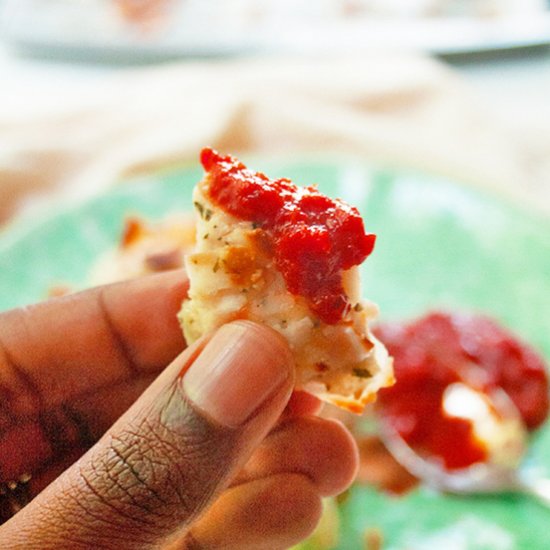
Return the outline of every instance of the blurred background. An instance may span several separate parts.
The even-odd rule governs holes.
[[[236,153],[289,154],[329,152],[350,154],[387,163],[424,169],[522,196],[540,208],[550,203],[550,5],[544,0],[254,0],[0,0],[0,220],[4,220],[41,197],[55,193],[79,195],[97,191],[129,173],[151,170],[170,162],[194,161],[201,146],[207,143]]]
[[[46,297],[45,287],[55,296],[83,286],[97,254],[114,245],[129,204],[151,213],[178,202],[171,188],[188,190],[200,173],[197,167],[200,149],[208,145],[254,161],[250,166],[306,166],[276,175],[305,177],[300,183],[318,182],[368,211],[368,223],[379,222],[387,250],[380,246],[378,275],[366,280],[370,296],[396,317],[439,301],[486,311],[518,329],[548,354],[548,230],[534,212],[550,217],[550,3],[545,0],[143,0],[0,0],[0,229],[0,309]],[[407,549],[448,548],[463,550],[531,548],[545,550],[548,546],[546,510],[526,507],[524,500],[467,500],[437,499],[430,493],[401,502],[401,534],[392,515],[400,504],[387,505],[375,491],[350,496],[351,519],[341,530],[364,538],[367,550],[382,549],[380,525],[398,542],[388,550]],[[362,459],[360,482],[401,493],[418,482],[392,458],[378,438],[358,433]],[[162,224],[152,249],[140,248],[126,256],[124,246],[117,247],[123,269],[160,257],[166,246]],[[338,514],[330,500],[320,530],[329,541],[301,548],[333,549]],[[523,205],[527,214],[519,216],[514,208],[500,209],[476,194],[479,187]],[[550,478],[550,433],[547,429],[537,450]],[[55,218],[65,203],[99,195],[98,201]],[[341,172],[328,170],[314,160],[343,160]],[[128,227],[141,226],[143,235],[155,235],[144,220],[133,220]],[[382,180],[387,194],[368,194]],[[418,528],[417,545],[409,540],[411,525]],[[45,211],[55,223],[40,223]],[[388,510],[386,520],[371,516]],[[502,504],[502,514],[489,512]]]

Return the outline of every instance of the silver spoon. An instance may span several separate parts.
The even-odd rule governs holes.
[[[518,410],[506,393],[501,390],[495,390],[489,395],[477,391],[461,382],[449,386],[444,393],[442,405],[448,415],[470,420],[475,434],[486,444],[488,451],[488,460],[482,463],[476,463],[466,468],[449,470],[445,468],[441,458],[413,448],[404,440],[393,426],[382,415],[379,422],[380,436],[389,451],[403,467],[430,487],[445,492],[461,494],[510,492],[519,492],[534,496],[544,505],[550,507],[550,480],[542,478],[521,465],[526,453],[528,444],[528,433]]]

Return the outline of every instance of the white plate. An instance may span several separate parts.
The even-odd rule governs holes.
[[[485,19],[468,17],[399,18],[361,17],[350,18],[334,17],[307,18],[303,13],[291,18],[288,14],[270,18],[252,17],[243,9],[234,9],[240,4],[235,0],[227,1],[203,0],[202,6],[194,2],[178,2],[161,32],[139,30],[126,25],[114,14],[110,0],[5,0],[0,29],[7,42],[25,51],[47,57],[66,56],[104,60],[123,59],[143,60],[187,56],[207,56],[230,55],[260,51],[306,53],[331,52],[358,52],[373,48],[414,50],[443,55],[532,47],[550,44],[550,11]]]
[[[214,0],[202,0],[203,4],[199,2],[172,2],[166,18],[163,22],[148,28],[129,24],[118,14],[112,0],[6,0],[0,15],[0,32],[5,42],[25,51],[45,57],[69,57],[95,58],[108,61],[118,58],[138,60],[142,59],[187,56],[206,56],[243,53],[256,47],[256,39],[249,30],[246,19],[224,7],[225,3]]]
[[[536,15],[479,19],[465,17],[403,18],[399,19],[385,18],[358,19],[350,21],[337,21],[323,25],[288,28],[284,34],[277,34],[275,30],[267,36],[274,48],[292,50],[312,51],[317,50],[333,51],[338,49],[346,51],[373,49],[396,49],[420,51],[440,55],[463,54],[550,45],[550,11]]]

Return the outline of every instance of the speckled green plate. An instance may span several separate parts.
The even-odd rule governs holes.
[[[302,184],[317,182],[324,192],[347,199],[361,209],[368,229],[379,234],[376,249],[363,268],[365,294],[379,304],[384,318],[410,317],[431,308],[457,308],[487,312],[512,328],[550,359],[550,222],[504,201],[469,187],[417,173],[378,169],[348,161],[264,161],[257,159],[252,166],[274,176],[287,176]],[[191,207],[191,188],[201,174],[199,167],[177,168],[120,184],[101,196],[58,211],[39,220],[20,222],[0,234],[0,310],[42,299],[51,283],[65,282],[83,286],[94,259],[117,240],[125,213],[140,213],[152,219]],[[355,487],[341,509],[342,531],[339,549],[361,550],[364,531],[375,526],[383,532],[386,550],[547,550],[550,546],[550,512],[526,496],[508,495],[493,497],[453,497],[439,495],[422,488],[403,498],[392,498],[363,487]],[[535,436],[529,460],[550,478],[550,428],[544,428]]]

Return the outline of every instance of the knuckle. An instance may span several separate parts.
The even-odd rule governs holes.
[[[223,474],[213,454],[223,449],[228,450],[223,440],[223,435],[211,433],[212,428],[185,409],[175,415],[168,410],[175,405],[169,400],[155,407],[155,413],[111,435],[86,464],[85,470],[81,472],[87,491],[94,493],[93,501],[106,507],[135,524],[146,525],[152,522],[159,527],[165,524],[173,523],[175,518],[182,523],[191,520],[209,499]]]
[[[170,504],[172,493],[169,481],[172,463],[160,440],[145,424],[134,431],[129,429],[119,434],[111,436],[109,441],[103,451],[93,463],[94,472],[101,488],[109,498],[126,506],[140,510],[147,513],[154,513],[157,508],[161,509]]]
[[[81,498],[82,506],[87,508],[87,512],[93,515],[139,528],[140,532],[146,533],[148,528],[156,530],[167,522],[174,501],[173,492],[167,482],[168,477],[165,462],[153,449],[155,444],[148,435],[126,431],[119,435],[113,436],[80,469],[79,473],[86,498]]]

